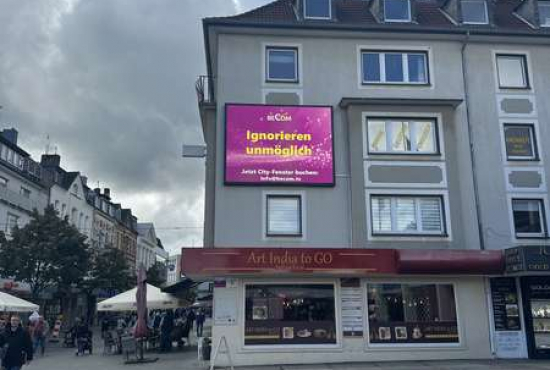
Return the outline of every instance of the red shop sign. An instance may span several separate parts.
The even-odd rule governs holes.
[[[395,250],[385,249],[380,250],[376,249],[361,250],[357,249],[291,248],[207,248],[203,249],[191,248],[183,248],[182,252],[181,267],[183,273],[189,277],[202,276],[239,275],[261,273],[265,274],[286,272],[293,273],[341,274],[348,275],[386,274],[393,274],[397,272]]]

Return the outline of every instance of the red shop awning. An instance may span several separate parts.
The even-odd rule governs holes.
[[[417,250],[399,250],[397,260],[397,269],[399,274],[457,274],[480,275],[498,275],[503,273],[505,268],[504,259],[504,254],[500,251],[453,250]]]

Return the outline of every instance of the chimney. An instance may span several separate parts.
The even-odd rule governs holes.
[[[96,195],[99,196],[101,192],[100,188],[96,188],[93,190]]]
[[[56,154],[43,154],[41,157],[41,163],[42,167],[59,167],[60,165],[60,155]]]
[[[105,198],[109,200],[111,199],[110,196],[110,190],[109,188],[105,188],[104,190],[104,194]]]
[[[81,176],[81,179],[84,186],[87,186],[87,182],[88,180],[87,176]]]
[[[18,132],[15,128],[11,128],[9,129],[5,129],[1,131],[1,135],[7,140],[12,143],[12,144],[17,145],[18,136]]]

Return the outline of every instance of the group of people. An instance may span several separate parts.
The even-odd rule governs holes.
[[[199,309],[196,314],[192,309],[181,308],[174,311],[168,310],[162,313],[159,311],[151,312],[149,319],[149,326],[154,330],[160,332],[160,352],[167,352],[171,350],[173,341],[177,342],[179,346],[183,346],[184,339],[189,345],[189,333],[193,330],[195,321],[196,323],[197,337],[202,336],[203,328],[205,320],[205,315],[202,309]]]
[[[28,364],[32,361],[34,351],[31,337],[37,331],[34,331],[32,335],[28,327],[35,325],[33,324],[29,325],[25,330],[21,324],[21,318],[17,315],[11,315],[11,317],[0,317],[0,355],[3,370],[20,370],[22,366]]]

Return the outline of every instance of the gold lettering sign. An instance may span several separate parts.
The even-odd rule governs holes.
[[[262,252],[252,251],[247,258],[247,265],[254,267],[265,267],[281,269],[290,268],[327,267],[333,264],[334,258],[333,254],[330,252],[291,252],[287,251],[281,252],[272,251],[266,252]]]

